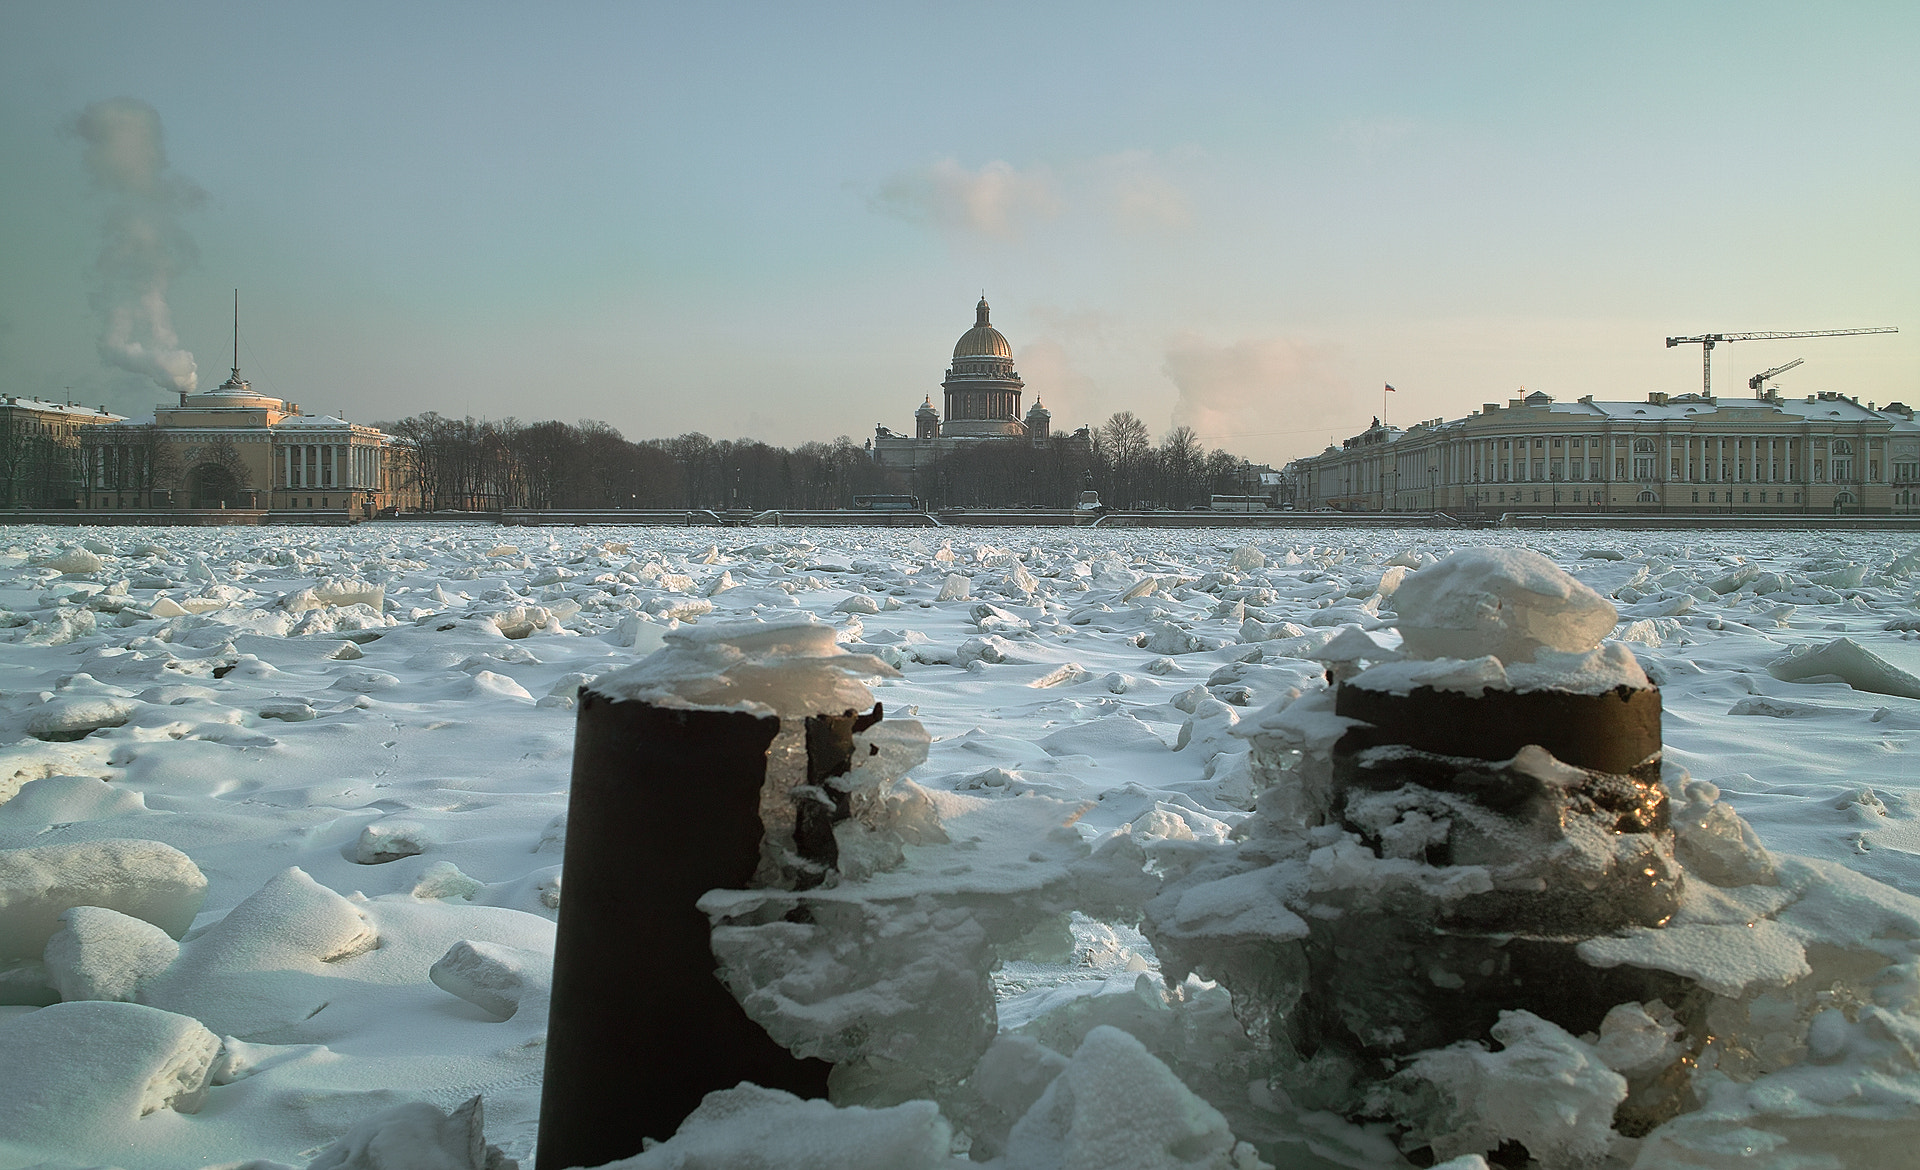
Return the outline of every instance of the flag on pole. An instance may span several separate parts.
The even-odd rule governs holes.
[[[1385,384],[1385,392],[1396,392],[1394,387],[1390,384]]]

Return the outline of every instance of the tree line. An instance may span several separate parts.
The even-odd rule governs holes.
[[[1188,507],[1214,494],[1257,493],[1249,463],[1223,450],[1206,451],[1191,427],[1174,426],[1156,444],[1142,420],[1123,410],[1082,439],[1059,435],[1037,446],[1017,441],[969,444],[915,470],[884,469],[868,449],[847,436],[785,448],[754,440],[716,440],[696,432],[672,438],[629,440],[609,423],[452,418],[429,412],[377,425],[392,438],[390,457],[400,498],[427,510],[612,509],[810,510],[851,507],[858,495],[913,494],[928,507],[1071,507],[1089,487],[1113,507]]]

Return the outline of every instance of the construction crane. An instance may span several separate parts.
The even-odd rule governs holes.
[[[1682,344],[1701,344],[1703,348],[1703,395],[1711,397],[1711,354],[1715,344],[1741,341],[1877,334],[1898,332],[1896,327],[1870,327],[1866,328],[1802,331],[1774,331],[1708,334],[1688,337],[1667,337],[1666,344],[1669,348]]]
[[[1769,379],[1803,364],[1804,359],[1797,358],[1792,361],[1757,374],[1751,377],[1748,382],[1749,387],[1758,396],[1762,395],[1764,383]]]

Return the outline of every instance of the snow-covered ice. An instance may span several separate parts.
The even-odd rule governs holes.
[[[838,1108],[750,1088],[713,1096],[676,1139],[632,1160],[638,1166],[843,1165],[955,1165],[992,1156],[1003,1166],[1404,1166],[1389,1132],[1312,1111],[1248,1076],[1261,1058],[1221,989],[1192,978],[1166,985],[1125,904],[1234,833],[1270,779],[1250,762],[1245,733],[1336,673],[1463,689],[1582,677],[1595,690],[1644,675],[1663,688],[1668,771],[1692,777],[1673,801],[1679,861],[1706,879],[1664,939],[1596,942],[1589,959],[1681,969],[1737,1000],[1756,1045],[1689,1074],[1698,1108],[1640,1138],[1607,1134],[1613,1101],[1674,1043],[1656,1009],[1623,1005],[1584,1038],[1515,1012],[1490,1047],[1434,1049],[1394,1089],[1460,1121],[1431,1148],[1470,1166],[1489,1132],[1523,1133],[1541,1164],[1787,1166],[1816,1148],[1851,1166],[1920,1141],[1920,1030],[1900,984],[1859,982],[1867,950],[1900,969],[1920,939],[1920,698],[1920,550],[1898,535],[1705,534],[1433,531],[740,530],[729,540],[673,529],[496,529],[378,526],[346,530],[13,528],[0,533],[0,1065],[0,1166],[370,1165],[380,1141],[531,1164],[576,691],[583,681],[757,709],[878,701],[931,734],[927,758],[899,788],[901,841],[846,850],[865,866],[837,891],[717,896],[720,949],[746,957],[787,898],[809,897],[898,967],[834,964],[831,939],[739,980],[749,1002],[808,1002],[819,1026],[795,1041],[862,1062]],[[1260,870],[1176,907],[1181,938],[1271,938],[1304,929]],[[1482,574],[1420,571],[1468,547],[1544,582],[1535,594],[1489,598]],[[796,693],[769,689],[753,672],[797,639],[841,664]],[[760,619],[766,644],[743,658],[714,650],[717,627]],[[916,1076],[941,1103],[882,1098]],[[1802,969],[1839,991],[1801,1005]],[[1540,566],[1566,568],[1583,585],[1564,590]],[[1762,945],[1716,946],[1730,930]],[[1329,845],[1326,866],[1360,864]]]

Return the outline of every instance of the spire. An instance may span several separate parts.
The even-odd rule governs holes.
[[[989,306],[983,294],[976,306],[976,327],[989,327]]]
[[[238,289],[234,293],[233,324],[233,364],[229,379],[214,392],[250,393],[250,384],[241,378],[238,366]]]

